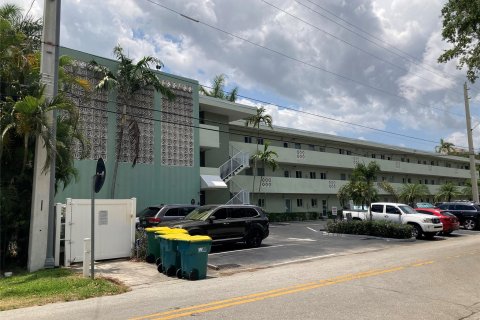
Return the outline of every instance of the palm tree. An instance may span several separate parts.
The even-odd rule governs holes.
[[[472,198],[472,187],[471,180],[467,180],[465,183],[465,185],[461,191],[462,195],[466,197],[471,200]],[[480,190],[480,179],[479,181],[478,179],[477,184],[479,187]]]
[[[403,185],[400,191],[400,195],[399,196],[400,200],[412,206],[417,201],[415,200],[420,199],[429,195],[429,190],[427,186],[423,184],[417,184],[419,183],[412,184],[408,183]]]
[[[381,171],[379,165],[374,161],[366,165],[362,163],[357,164],[352,173],[352,177],[350,181],[340,189],[337,195],[345,203],[347,198],[354,201],[355,203],[359,203],[363,206],[370,206],[371,202],[378,198],[378,192],[373,183],[376,179],[377,175]]]
[[[394,200],[394,202],[398,202],[400,197],[399,194],[398,190],[397,190],[387,181],[383,181],[379,183],[378,186],[392,196]]]
[[[258,151],[253,155],[252,155],[251,159],[255,162],[259,161],[260,162],[265,166],[263,167],[267,166],[273,170],[271,171],[275,171],[278,167],[278,164],[275,158],[278,158],[278,154],[274,151],[272,150],[268,150],[270,143],[271,142],[266,141],[264,145],[264,147],[263,151]],[[260,194],[260,190],[263,177],[262,177],[260,181],[259,188],[259,192]]]
[[[111,199],[115,197],[115,192],[118,167],[121,158],[123,139],[125,129],[128,129],[128,133],[134,144],[133,148],[135,151],[132,167],[135,166],[139,156],[140,134],[140,129],[137,120],[134,115],[127,114],[127,108],[128,102],[134,100],[135,93],[151,87],[171,101],[175,97],[172,91],[163,85],[157,76],[150,68],[151,65],[161,66],[162,62],[159,59],[149,56],[144,57],[135,64],[132,60],[125,55],[120,45],[117,45],[113,51],[119,63],[117,71],[114,73],[107,68],[99,65],[94,61],[91,62],[91,67],[96,71],[102,72],[104,76],[97,85],[96,89],[109,91],[116,89],[123,108],[121,123],[118,138],[114,171],[112,175]]]
[[[225,74],[221,74],[216,76],[215,77],[213,81],[213,86],[210,91],[209,91],[202,86],[199,87],[199,92],[204,95],[221,99],[230,101],[231,102],[235,102],[237,98],[238,91],[238,87],[235,87],[231,92],[227,94],[224,90],[225,82]]]
[[[457,186],[456,186],[451,182],[447,182],[440,187],[439,191],[435,196],[435,201],[440,201],[445,200],[449,202],[454,198],[455,198],[461,195],[461,192],[459,191]]]
[[[438,153],[448,154],[454,151],[453,146],[454,148],[454,144],[450,142],[445,141],[442,137],[440,140],[440,144],[439,145],[435,147],[435,151]]]
[[[259,151],[259,147],[260,125],[265,125],[271,129],[273,129],[272,124],[272,117],[264,112],[266,111],[264,107],[261,107],[256,109],[256,114],[248,118],[245,123],[245,126],[251,126],[258,129],[257,130],[256,153],[260,152]],[[254,172],[253,179],[252,190],[254,190],[255,184],[255,178],[257,173],[256,160],[254,163]]]

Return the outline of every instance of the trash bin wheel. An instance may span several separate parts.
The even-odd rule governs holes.
[[[181,279],[183,277],[182,272],[181,268],[180,270],[179,268],[176,272],[176,275],[178,279]]]
[[[166,271],[166,275],[172,277],[170,276],[174,276],[175,275],[177,270],[176,270],[175,266],[170,266]]]
[[[146,256],[146,262],[149,263],[154,263],[155,261],[155,256],[152,254],[150,254]]]
[[[159,264],[157,267],[157,271],[160,273],[164,272],[163,271],[162,266],[162,264]]]
[[[193,269],[190,273],[189,276],[189,280],[198,280],[199,276],[199,273],[197,269]]]
[[[161,264],[161,258],[159,258],[161,257],[157,258],[155,262],[157,266]]]

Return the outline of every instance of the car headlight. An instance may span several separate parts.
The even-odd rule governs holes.
[[[427,223],[432,223],[432,219],[430,218],[426,218],[422,220],[424,221],[422,222]]]

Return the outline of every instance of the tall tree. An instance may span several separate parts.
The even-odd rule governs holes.
[[[387,181],[383,181],[379,183],[378,186],[393,197],[393,201],[396,202],[398,202],[400,197],[399,192],[394,186]]]
[[[437,153],[449,154],[453,152],[454,151],[453,146],[454,148],[454,144],[450,142],[445,141],[442,137],[440,140],[440,144],[434,148]]]
[[[480,2],[476,0],[448,0],[442,9],[441,13],[443,20],[442,39],[454,45],[439,56],[438,61],[444,63],[458,58],[457,68],[462,69],[465,65],[467,68],[467,77],[470,82],[474,83],[478,76],[480,68],[480,34],[479,30],[480,20]]]
[[[208,96],[218,98],[232,102],[235,102],[237,98],[238,90],[238,86],[231,90],[228,94],[224,89],[225,83],[225,74],[221,74],[214,77],[213,82],[213,87],[209,90],[208,90],[202,86],[199,87],[199,89],[200,93],[205,95]]]
[[[429,191],[428,187],[424,184],[420,184],[416,183],[414,184],[406,183],[408,184],[404,184],[400,190],[400,192],[399,196],[400,200],[406,203],[411,206],[415,203],[417,199],[420,199],[429,195]]]
[[[135,153],[132,163],[133,168],[136,164],[139,155],[140,135],[139,125],[135,115],[127,113],[128,102],[134,100],[134,95],[144,89],[153,88],[171,101],[175,97],[172,91],[163,85],[155,73],[150,68],[151,65],[161,66],[162,62],[157,58],[149,56],[144,57],[136,63],[125,55],[121,46],[117,45],[113,50],[114,54],[118,61],[118,68],[115,73],[93,61],[91,63],[92,68],[97,71],[102,72],[104,76],[96,86],[97,89],[110,91],[116,89],[118,93],[118,99],[123,107],[121,123],[116,146],[116,155],[114,169],[112,176],[111,198],[115,198],[116,183],[118,171],[118,167],[123,150],[122,146],[124,133],[127,129],[131,140],[133,140]]]
[[[439,190],[435,196],[435,201],[448,201],[448,202],[455,198],[460,196],[462,194],[461,193],[457,186],[456,186],[451,182],[447,182],[441,186]]]
[[[467,180],[465,183],[465,185],[461,191],[462,196],[464,196],[471,200],[472,200],[472,185],[471,180]],[[480,180],[477,180],[477,184],[478,184],[480,190]]]
[[[268,167],[274,171],[278,168],[278,163],[275,158],[278,158],[278,154],[274,151],[269,149],[270,142],[266,141],[264,145],[264,147],[263,151],[257,151],[251,158],[254,162],[258,161],[263,164],[264,168]],[[258,190],[260,194],[260,191],[263,177],[261,177]]]
[[[354,203],[369,207],[371,202],[376,200],[378,197],[378,192],[374,185],[377,176],[381,171],[379,166],[374,160],[367,165],[361,163],[357,164],[352,172],[352,176],[350,181],[340,189],[337,195],[345,204],[345,199],[348,198],[354,201]]]
[[[256,153],[260,152],[259,151],[260,129],[261,124],[268,127],[268,128],[273,129],[272,124],[272,117],[266,113],[265,107],[261,107],[256,109],[256,114],[248,118],[245,123],[246,127],[251,126],[257,128],[256,147]],[[255,180],[257,172],[256,162],[255,160],[254,165],[253,181],[252,188],[252,192],[255,187]]]

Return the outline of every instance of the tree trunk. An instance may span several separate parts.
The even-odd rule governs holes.
[[[114,170],[112,176],[111,197],[113,199],[115,199],[116,179],[117,179],[118,168],[119,162],[121,156],[123,141],[123,136],[125,124],[126,112],[126,104],[124,104],[120,130],[119,135],[119,141],[117,145],[117,154],[116,156]]]

